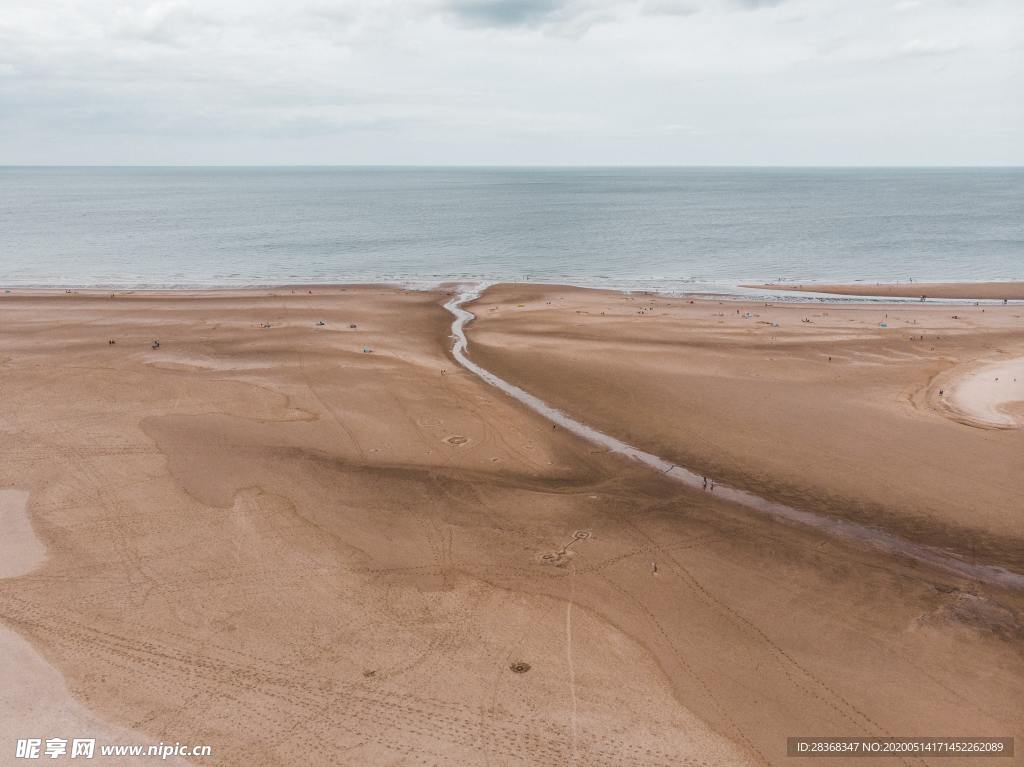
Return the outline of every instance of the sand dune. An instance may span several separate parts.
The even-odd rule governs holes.
[[[446,293],[363,287],[166,295],[0,296],[0,486],[28,491],[31,522],[48,554],[38,569],[0,580],[0,620],[47,661],[89,716],[160,739],[212,744],[217,765],[436,764],[718,765],[784,764],[787,734],[1018,734],[1024,688],[1020,595],[766,519],[703,491],[690,489],[561,430],[460,367],[451,357]],[[501,288],[486,293],[470,333],[472,358],[612,432],[618,411],[644,445],[714,448],[713,431],[680,427],[683,414],[707,412],[725,432],[733,425],[723,403],[734,401],[741,418],[759,406],[786,423],[814,386],[864,393],[837,427],[880,415],[839,440],[846,453],[798,448],[799,430],[769,432],[780,465],[795,461],[816,482],[788,487],[813,501],[862,437],[900,407],[931,431],[911,431],[906,444],[954,429],[972,434],[973,461],[1000,460],[1003,504],[1015,484],[1006,447],[1024,431],[971,429],[932,409],[927,375],[914,373],[911,387],[890,369],[920,369],[900,345],[876,344],[877,320],[805,328],[850,371],[850,380],[810,377],[806,349],[784,365],[765,364],[758,320],[725,318],[734,307],[707,302],[687,346],[672,340],[680,325],[617,295]],[[1010,566],[1020,521],[1004,509],[965,515],[954,492],[949,505],[903,519],[902,532],[943,532],[942,523],[974,530],[980,556]],[[780,483],[758,442],[740,436],[721,473],[742,486],[748,471]],[[952,464],[932,452],[928,471],[897,443],[888,456],[896,475],[929,476],[940,483]],[[873,494],[847,479],[831,490],[874,513]],[[775,377],[796,389],[773,403],[757,399],[758,385]],[[702,400],[679,400],[695,375],[719,382],[697,390]],[[926,334],[950,334],[960,321],[936,319]],[[650,361],[668,357],[676,367],[660,379]],[[774,332],[791,339],[788,314]],[[1007,346],[1016,328],[1009,323],[998,339]],[[859,366],[869,353],[886,363]]]

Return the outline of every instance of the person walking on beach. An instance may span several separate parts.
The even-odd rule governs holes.
[[[706,476],[702,476],[703,482],[703,489],[706,490],[708,489],[708,480]]]

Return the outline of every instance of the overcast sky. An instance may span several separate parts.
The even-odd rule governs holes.
[[[528,164],[901,165],[1024,164],[1024,7],[1021,0],[379,0],[367,1],[303,0],[3,0],[0,17],[0,164],[48,163],[239,164]]]

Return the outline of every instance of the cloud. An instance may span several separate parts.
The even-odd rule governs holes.
[[[938,56],[956,53],[962,50],[964,46],[962,42],[955,40],[921,39],[916,38],[906,42],[898,48],[894,55],[911,57],[922,56]]]
[[[700,4],[691,0],[646,0],[641,7],[641,13],[648,15],[659,15],[681,17],[690,16],[700,12],[701,8]]]
[[[758,9],[774,7],[782,4],[785,0],[732,0],[740,7],[747,10],[758,10]]]
[[[1017,0],[783,0],[301,0],[5,0],[0,37],[0,163],[99,162],[381,163],[621,163],[890,164],[908,161],[1024,163],[1024,105],[1016,94],[1024,75],[1024,30]]]
[[[966,50],[965,42],[956,39],[914,38],[903,40],[898,39],[885,41],[845,37],[821,42],[816,48],[822,60],[868,63],[874,65],[916,59],[935,59],[960,53]]]
[[[208,32],[217,32],[221,26],[221,21],[184,2],[156,2],[137,10],[128,6],[119,10],[114,17],[114,34],[125,39],[134,39],[158,45],[180,46]]]
[[[493,27],[506,27],[529,26],[541,23],[555,16],[566,7],[567,3],[556,0],[453,0],[448,5],[448,10],[466,24]]]
[[[512,32],[525,29],[540,29],[549,36],[579,39],[595,26],[612,21],[629,10],[637,2],[617,2],[613,0],[447,0],[443,7],[445,14],[464,28],[506,30]]]

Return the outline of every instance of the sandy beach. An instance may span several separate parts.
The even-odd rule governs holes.
[[[997,300],[1024,300],[1024,282],[1011,281],[999,282],[945,282],[941,283],[909,282],[893,283],[810,284],[777,283],[744,285],[743,287],[802,292],[809,292],[851,296],[903,298],[956,299]]]
[[[195,293],[21,292],[0,295],[0,555],[12,564],[0,574],[0,641],[28,658],[2,705],[17,712],[50,689],[53,731],[4,737],[65,737],[62,711],[88,717],[98,733],[212,745],[213,756],[190,763],[225,765],[703,765],[785,764],[787,735],[957,735],[1024,738],[1024,592],[964,578],[808,528],[781,523],[593,446],[464,370],[451,355],[451,288],[416,292],[385,286],[305,287]],[[470,359],[582,421],[680,465],[772,500],[881,529],[969,560],[1024,573],[1024,433],[1019,388],[992,386],[1024,360],[1022,307],[802,305],[683,299],[556,287],[500,285],[467,306],[478,317],[467,326]],[[933,760],[869,758],[842,764],[926,764]]]

